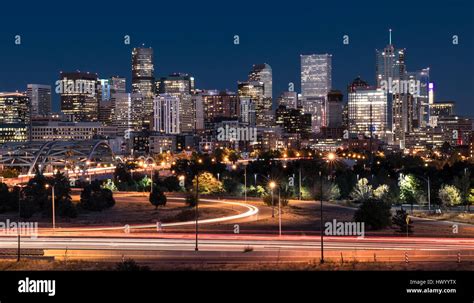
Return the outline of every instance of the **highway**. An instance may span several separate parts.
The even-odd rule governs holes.
[[[45,255],[57,258],[84,259],[110,262],[119,260],[126,256],[139,260],[146,260],[150,262],[191,262],[195,260],[214,262],[272,262],[277,258],[283,262],[306,262],[319,259],[320,253],[319,236],[282,236],[238,235],[204,234],[199,237],[199,252],[195,252],[195,240],[192,234],[185,234],[169,234],[162,238],[114,237],[54,237],[22,238],[21,243],[22,249],[43,249]],[[404,261],[407,255],[411,261],[446,261],[457,262],[459,257],[464,261],[474,261],[474,239],[449,239],[386,237],[377,237],[360,239],[348,237],[325,237],[324,247],[326,258],[338,260],[342,258],[348,260],[397,262]],[[1,237],[0,242],[0,248],[15,249],[18,245],[16,237]]]
[[[207,262],[214,263],[254,263],[281,262],[311,262],[320,259],[320,237],[316,235],[284,235],[280,236],[272,234],[225,234],[209,231],[200,234],[198,243],[199,251],[195,251],[196,243],[194,231],[172,233],[174,232],[157,230],[157,224],[135,224],[131,223],[124,226],[71,227],[54,229],[40,227],[38,237],[21,236],[21,249],[38,249],[43,251],[44,256],[59,259],[93,260],[103,262],[116,262],[126,257],[148,262],[179,263]],[[406,260],[420,262],[440,261],[453,262],[474,262],[474,238],[450,238],[436,237],[374,236],[361,238],[349,237],[324,236],[324,251],[326,259],[339,261],[344,260],[362,261],[405,262]],[[242,220],[254,220],[259,211],[258,207],[239,201],[219,200],[202,198],[202,202],[219,205],[230,205],[240,211],[236,214],[199,220],[199,225],[216,224],[224,222],[242,222]],[[0,239],[0,251],[7,249],[12,254],[18,246],[18,238],[14,235],[2,235]],[[190,221],[163,223],[160,227],[194,226],[195,220]],[[136,229],[141,232],[129,232],[125,229]],[[172,197],[173,200],[183,200],[178,197]]]

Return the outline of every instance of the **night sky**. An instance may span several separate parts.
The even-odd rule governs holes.
[[[406,48],[406,60],[408,72],[427,67],[431,67],[431,79],[436,85],[436,101],[452,100],[457,102],[457,113],[474,116],[473,96],[474,80],[474,5],[472,0],[439,2],[415,1],[293,1],[278,2],[274,1],[136,1],[123,2],[111,1],[51,1],[47,4],[43,1],[24,3],[17,1],[2,2],[0,12],[0,91],[26,90],[26,83],[54,84],[60,72],[77,70],[97,72],[101,78],[117,75],[125,76],[130,88],[131,74],[131,49],[142,44],[153,47],[155,52],[155,77],[175,72],[191,73],[195,78],[197,87],[204,89],[228,89],[236,91],[236,81],[245,80],[253,63],[269,63],[273,68],[274,98],[287,88],[289,82],[294,82],[298,92],[300,85],[300,54],[329,53],[333,54],[333,88],[342,90],[346,96],[346,85],[359,75],[373,85],[375,76],[375,49],[383,49],[388,42],[388,29],[393,28],[393,44],[399,48]],[[22,43],[19,47],[13,43],[16,34],[22,35]],[[131,45],[123,45],[123,35],[131,35]],[[346,34],[350,36],[350,45],[343,45],[341,37]],[[233,45],[233,35],[240,35],[240,45]],[[452,35],[459,35],[459,45],[452,45]],[[59,110],[58,97],[54,96],[54,109]]]

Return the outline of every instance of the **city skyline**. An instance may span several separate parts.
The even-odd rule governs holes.
[[[302,12],[300,26],[288,25],[284,28],[273,21],[271,29],[251,31],[223,25],[219,30],[210,33],[204,29],[210,26],[209,22],[194,27],[191,35],[182,29],[194,18],[168,32],[144,32],[133,25],[127,29],[120,25],[112,33],[102,30],[82,35],[89,25],[79,28],[71,24],[71,35],[61,35],[61,31],[42,32],[41,24],[33,33],[30,29],[22,31],[22,25],[10,32],[8,23],[0,33],[0,41],[4,46],[5,53],[0,62],[5,72],[0,74],[1,91],[22,90],[28,83],[53,84],[60,71],[72,71],[77,70],[95,72],[103,79],[116,74],[126,78],[129,91],[131,83],[130,56],[132,49],[144,43],[155,50],[155,73],[157,78],[176,72],[188,73],[196,78],[196,87],[207,89],[236,90],[237,81],[244,81],[254,63],[268,63],[273,69],[273,91],[274,99],[287,89],[289,82],[295,83],[295,91],[301,91],[299,77],[299,54],[333,54],[333,88],[343,90],[357,76],[375,85],[375,50],[384,48],[389,42],[388,28],[392,28],[392,42],[396,48],[406,49],[406,63],[410,71],[430,67],[430,75],[436,86],[436,100],[441,101],[456,101],[458,110],[472,115],[469,92],[459,88],[471,86],[474,78],[470,71],[473,63],[469,60],[473,47],[469,18],[463,18],[464,10],[457,8],[455,18],[446,12],[446,24],[430,24],[430,30],[418,26],[411,20],[398,21],[391,17],[377,17],[372,25],[350,16],[346,16],[346,10],[342,11],[341,19],[330,32],[320,30],[322,26],[303,27],[309,22],[303,18],[312,10]],[[441,12],[433,8],[427,8],[426,14],[433,18],[439,17]],[[281,8],[268,8],[268,15],[279,16],[283,14]],[[17,34],[22,35],[22,45],[15,45],[12,38]],[[59,97],[53,94],[53,108],[57,111]],[[459,45],[452,45],[452,38],[455,34],[459,36]],[[130,45],[124,45],[123,37],[128,34],[131,40]],[[50,42],[58,47],[52,49],[42,49]],[[240,45],[233,45],[235,35],[239,35]],[[343,35],[348,35],[349,45],[343,45]],[[356,12],[362,17],[367,15],[356,6]],[[330,3],[321,8],[329,12]],[[357,29],[350,22],[358,22]],[[290,15],[290,20],[296,20],[296,16]],[[348,3],[347,10],[355,6]],[[267,15],[261,20],[269,20]],[[323,16],[322,24],[328,16]],[[348,101],[345,93],[343,101]],[[370,30],[372,34],[363,33]]]

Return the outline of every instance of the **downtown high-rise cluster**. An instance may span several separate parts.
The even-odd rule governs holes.
[[[390,38],[389,44],[382,50],[376,50],[373,85],[358,76],[348,84],[346,91],[334,89],[332,83],[332,61],[338,59],[329,54],[301,54],[301,92],[297,92],[291,82],[288,90],[274,97],[271,66],[265,63],[249,66],[248,78],[237,82],[232,90],[198,89],[194,76],[184,73],[176,73],[158,77],[153,49],[149,47],[133,48],[131,55],[131,91],[127,91],[127,77],[121,76],[99,77],[97,73],[79,71],[60,72],[58,80],[54,85],[29,84],[25,92],[0,93],[0,143],[31,141],[39,142],[101,139],[107,140],[115,153],[127,155],[154,154],[169,151],[175,152],[186,150],[211,151],[217,148],[226,147],[246,152],[293,148],[298,149],[308,148],[324,151],[351,148],[375,151],[380,149],[416,152],[440,147],[444,144],[464,147],[472,142],[472,119],[455,115],[453,102],[435,102],[435,84],[431,81],[429,68],[411,72],[405,63],[409,53],[404,49],[395,48]],[[52,96],[59,93],[61,113],[52,113]]]

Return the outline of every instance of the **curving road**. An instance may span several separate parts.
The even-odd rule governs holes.
[[[259,209],[256,207],[245,203],[225,201],[212,199],[200,199],[199,202],[218,203],[241,207],[248,210],[244,212],[236,215],[227,216],[216,218],[198,220],[198,224],[202,225],[203,224],[219,223],[229,221],[251,217],[259,213]],[[156,228],[157,224],[128,224],[125,226],[99,227],[95,228],[79,227],[81,228],[65,228],[56,231],[66,232],[79,231],[99,231],[118,230],[122,230],[126,228],[133,229],[143,229]],[[195,220],[190,221],[180,222],[162,223],[160,227],[171,227],[191,225],[197,224]],[[174,200],[184,200],[184,198],[174,197]]]

